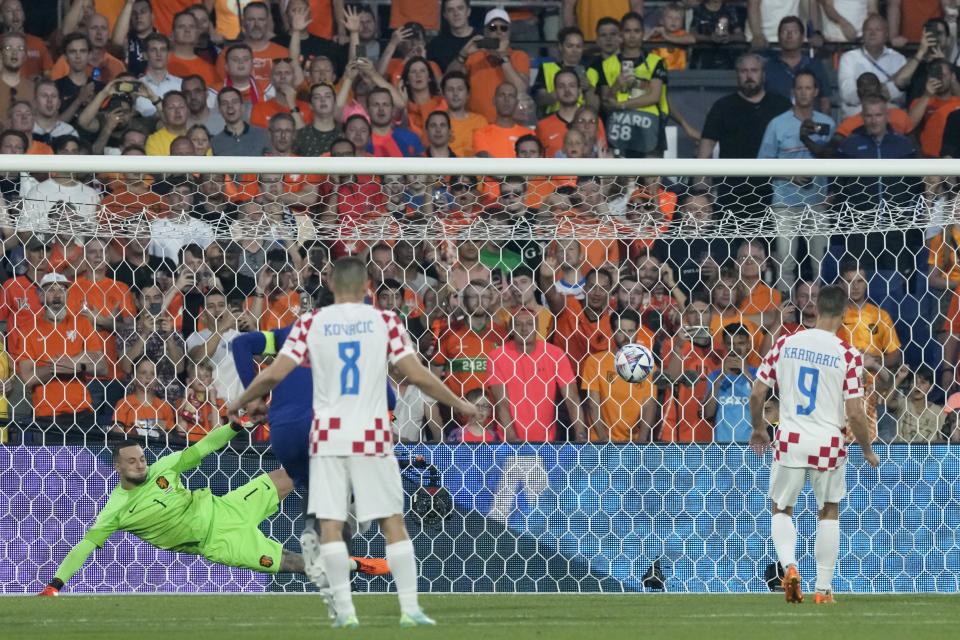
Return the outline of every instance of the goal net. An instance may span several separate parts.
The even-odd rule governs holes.
[[[865,406],[883,465],[871,470],[851,446],[836,590],[864,592],[958,591],[959,465],[955,369],[960,341],[960,232],[955,201],[960,166],[950,161],[463,160],[355,158],[0,157],[4,259],[0,318],[4,323],[0,447],[0,591],[36,593],[87,529],[116,483],[108,444],[123,436],[143,440],[149,460],[193,444],[222,420],[223,407],[276,351],[240,347],[244,333],[277,330],[333,300],[327,280],[332,259],[355,254],[368,263],[368,303],[399,313],[420,355],[451,389],[485,408],[483,419],[469,423],[397,379],[392,425],[424,591],[717,592],[765,591],[778,585],[766,495],[769,460],[749,451],[749,395],[755,368],[776,337],[813,325],[818,287],[841,282],[851,297],[842,335],[865,354]],[[74,592],[310,591],[314,588],[297,576],[223,568],[194,556],[158,551],[129,534],[116,533],[67,585]],[[269,442],[309,425],[309,387],[271,406],[271,418],[185,474],[187,486],[222,494],[280,465]],[[655,356],[655,371],[637,385],[618,378],[613,357],[626,342],[646,345]],[[302,497],[298,490],[260,528],[297,552]],[[815,500],[805,492],[797,505],[802,575],[814,575]],[[383,539],[374,529],[350,543],[354,555],[383,555]],[[360,591],[387,591],[389,580],[359,576],[353,584]],[[765,405],[763,419],[773,434],[779,419],[775,394]],[[350,367],[346,360],[311,366]]]

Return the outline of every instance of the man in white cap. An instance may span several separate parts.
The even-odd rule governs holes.
[[[529,85],[530,59],[525,52],[510,48],[511,21],[507,12],[502,9],[492,9],[485,15],[483,39],[469,42],[450,65],[447,71],[462,70],[469,76],[471,94],[468,106],[470,111],[481,114],[490,122],[494,122],[497,116],[493,101],[497,87],[505,81],[514,85],[519,93],[525,93]]]
[[[54,427],[61,435],[73,429],[85,430],[93,425],[94,419],[90,395],[85,384],[90,377],[107,375],[107,362],[105,358],[103,341],[89,320],[84,316],[71,314],[67,308],[68,279],[60,273],[51,272],[43,276],[39,283],[42,312],[34,317],[34,322],[23,322],[6,338],[10,356],[16,361],[16,370],[27,392],[32,395],[35,422],[44,433],[43,441],[50,445]]]

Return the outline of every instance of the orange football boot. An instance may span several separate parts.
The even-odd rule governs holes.
[[[830,590],[825,593],[820,593],[818,590],[814,595],[814,604],[835,604],[834,596],[832,590]]]
[[[357,564],[357,571],[369,575],[384,575],[389,573],[390,571],[387,561],[381,558],[363,558],[350,556]]]
[[[782,584],[785,592],[785,599],[787,603],[803,603],[804,597],[801,588],[801,580],[796,566],[792,565],[787,568]]]

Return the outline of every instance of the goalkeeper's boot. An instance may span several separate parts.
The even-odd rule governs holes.
[[[309,566],[314,563],[319,556],[320,539],[318,534],[315,529],[311,528],[304,530],[300,537],[301,548],[305,566]]]
[[[421,608],[417,610],[417,611],[411,614],[403,613],[400,619],[400,626],[403,627],[430,626],[436,625],[436,621],[426,615]]]
[[[357,566],[357,572],[369,575],[387,575],[390,571],[389,566],[386,560],[381,558],[364,558],[350,556]]]
[[[42,592],[37,595],[47,597],[52,596],[54,597],[59,595],[59,590],[52,586],[46,586]]]
[[[834,594],[833,594],[832,590],[828,590],[824,591],[817,590],[814,595],[814,604],[835,604]]]
[[[785,599],[787,603],[802,603],[804,599],[801,586],[801,580],[796,566],[790,565],[786,570],[782,583],[785,593]]]
[[[356,614],[346,614],[341,616],[338,616],[331,626],[332,628],[353,629],[358,628],[359,624]]]

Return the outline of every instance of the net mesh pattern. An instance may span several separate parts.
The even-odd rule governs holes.
[[[224,406],[271,356],[251,356],[241,365],[229,344],[243,332],[280,330],[305,312],[333,302],[327,279],[332,259],[357,254],[369,265],[368,303],[399,313],[422,358],[455,392],[487,407],[484,420],[470,423],[395,381],[398,397],[393,423],[424,591],[757,591],[769,588],[764,573],[774,561],[766,509],[767,462],[747,450],[752,372],[777,336],[813,325],[818,286],[839,282],[849,288],[852,304],[841,334],[865,354],[865,405],[884,466],[870,471],[852,448],[837,589],[859,591],[956,591],[960,559],[956,546],[959,431],[950,404],[960,332],[960,240],[953,180],[941,178],[670,178],[259,174],[242,175],[10,174],[0,227],[6,240],[0,318],[6,323],[0,461],[0,516],[7,559],[0,582],[7,593],[37,591],[90,524],[116,481],[105,445],[117,437],[140,437],[154,457],[196,442],[221,421]],[[302,578],[223,568],[199,558],[158,551],[127,534],[116,534],[69,584],[76,592],[311,590]],[[261,425],[189,474],[187,485],[221,494],[281,465],[268,445],[296,426],[283,422]],[[500,370],[502,397],[489,389],[490,361],[512,343],[521,312],[532,312],[537,338],[561,350],[555,368],[527,380]],[[632,385],[616,377],[612,357],[628,341],[647,345],[658,365],[646,381]],[[295,491],[260,530],[298,551],[301,496]],[[383,555],[383,540],[372,531],[353,540],[356,554]],[[804,493],[798,506],[802,536],[815,529],[813,496]],[[359,577],[355,588],[383,592],[389,581]],[[775,397],[764,410],[772,433],[777,423]],[[800,569],[812,576],[812,537]],[[541,413],[517,409],[533,402],[545,403]]]

